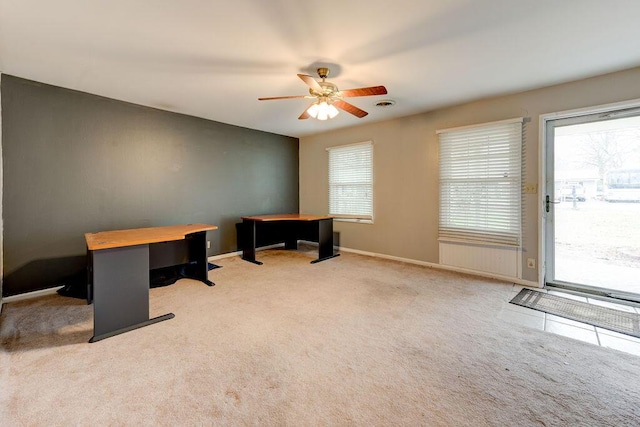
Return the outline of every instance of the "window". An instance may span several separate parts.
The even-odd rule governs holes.
[[[329,166],[329,214],[336,218],[349,219],[356,221],[372,222],[373,218],[373,142],[360,143],[328,148]]]
[[[454,129],[438,131],[440,164],[440,205],[439,236],[441,240],[454,240],[519,246],[521,238],[521,164],[522,138],[522,118]]]

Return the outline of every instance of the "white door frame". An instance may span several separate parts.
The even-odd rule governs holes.
[[[0,71],[0,314],[2,311],[2,302],[4,273],[3,266],[3,235],[4,231],[3,226],[3,166],[2,143],[2,92],[1,88],[2,74]]]
[[[636,108],[640,108],[640,99],[630,100],[596,106],[543,114],[539,116],[539,150],[538,169],[539,177],[538,181],[539,195],[538,203],[539,208],[538,213],[538,285],[543,288],[546,283],[546,251],[547,235],[545,202],[545,198],[547,194],[547,136],[546,131],[548,122],[555,120],[562,119],[599,114],[626,109]]]

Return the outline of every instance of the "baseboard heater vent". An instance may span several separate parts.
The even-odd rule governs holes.
[[[440,241],[439,246],[439,262],[443,265],[469,270],[495,274],[508,277],[520,278],[521,274],[520,259],[520,252],[519,248],[468,243]]]

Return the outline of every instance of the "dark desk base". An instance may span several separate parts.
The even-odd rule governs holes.
[[[88,341],[91,343],[133,330],[156,323],[174,318],[175,316],[172,312],[164,315],[133,325],[106,333],[101,335],[95,335]]]
[[[340,254],[334,254],[332,255],[327,257],[319,258],[315,260],[311,261],[311,264],[313,264],[327,260],[333,258],[340,256]]]
[[[297,240],[306,240],[318,243],[318,259],[311,261],[312,264],[330,259],[340,255],[334,254],[333,239],[333,220],[330,218],[310,221],[291,220],[269,221],[243,220],[242,224],[238,224],[238,241],[242,251],[242,259],[258,265],[264,264],[256,259],[256,247],[285,242],[285,249],[297,250]]]
[[[125,332],[173,318],[175,314],[171,313],[149,319],[149,302],[150,266],[154,268],[174,262],[178,264],[186,264],[187,277],[201,281],[210,286],[215,284],[207,279],[208,265],[206,254],[206,232],[199,232],[189,236],[183,243],[171,244],[173,242],[146,244],[93,251],[89,253],[89,271],[91,294],[94,307],[94,335],[88,342],[92,343]]]

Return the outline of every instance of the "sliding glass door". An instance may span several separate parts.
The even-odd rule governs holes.
[[[640,109],[628,109],[546,121],[546,186],[544,198],[545,220],[545,241],[546,283],[554,285],[573,288],[626,299],[640,299]]]

